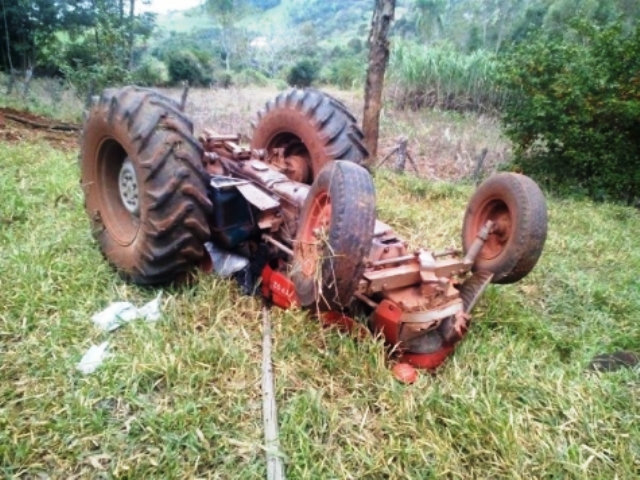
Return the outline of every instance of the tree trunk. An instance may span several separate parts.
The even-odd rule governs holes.
[[[135,0],[130,0],[129,26],[129,36],[128,40],[129,52],[129,70],[133,70],[134,52],[134,31],[135,9]]]
[[[504,27],[509,13],[506,9],[500,11],[499,24],[497,40],[495,50],[496,53],[499,53],[502,44],[504,32]]]
[[[7,54],[8,58],[9,68],[10,72],[13,72],[13,67],[11,55],[10,39],[9,34],[9,30],[7,22],[6,11],[5,7],[4,0],[1,3],[2,5],[4,24],[4,27],[6,39]]]
[[[97,13],[97,14],[94,20],[93,30],[94,32],[94,39],[96,48],[96,52],[98,52],[98,56],[101,61],[103,60],[103,52],[101,48],[100,42],[99,29],[99,17],[103,12],[99,8],[98,1],[94,0],[92,4],[93,4],[93,11]]]
[[[223,39],[222,44],[225,56],[225,68],[226,72],[230,72],[230,50],[229,46],[227,42],[227,30],[223,28]]]
[[[375,6],[369,38],[369,59],[365,89],[365,102],[363,120],[363,129],[365,144],[369,152],[368,166],[372,167],[376,163],[379,132],[379,120],[384,82],[384,77],[389,58],[389,44],[388,35],[394,16],[396,0],[375,0]]]

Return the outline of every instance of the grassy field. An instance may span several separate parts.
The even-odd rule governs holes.
[[[282,446],[289,478],[587,478],[633,478],[640,474],[640,386],[637,369],[601,374],[584,371],[593,354],[640,347],[640,279],[640,217],[637,210],[613,205],[549,198],[549,241],[540,263],[531,275],[516,285],[491,287],[474,314],[476,319],[466,340],[436,375],[422,375],[414,386],[403,386],[392,379],[381,342],[373,340],[358,342],[337,332],[321,330],[304,312],[273,310],[275,352],[274,362]],[[164,316],[156,325],[134,322],[111,334],[100,333],[90,322],[90,316],[118,299],[140,304],[155,297],[158,291],[124,284],[105,263],[91,238],[78,183],[77,152],[56,150],[42,140],[18,143],[0,143],[0,476],[23,478],[265,478],[261,406],[260,373],[261,320],[259,299],[242,297],[232,283],[201,274],[194,285],[165,289],[163,299]],[[376,177],[379,216],[397,228],[413,244],[439,248],[458,243],[463,210],[472,188],[464,184],[429,182],[383,172]],[[74,368],[89,345],[109,340],[112,355],[93,375],[83,375]]]

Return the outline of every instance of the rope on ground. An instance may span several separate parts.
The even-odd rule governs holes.
[[[284,467],[281,454],[279,449],[278,426],[273,375],[273,368],[271,360],[272,343],[271,338],[271,324],[269,312],[265,305],[262,310],[263,322],[263,346],[262,369],[263,413],[265,437],[265,443],[267,463],[267,480],[285,480]]]

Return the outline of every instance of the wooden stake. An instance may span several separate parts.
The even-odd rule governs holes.
[[[476,165],[474,173],[474,181],[477,187],[480,182],[482,174],[484,161],[488,153],[488,150],[485,146],[481,151],[476,161]]]
[[[273,374],[273,369],[271,359],[272,342],[271,341],[271,325],[269,313],[266,306],[262,308],[263,320],[263,346],[262,369],[263,411],[263,416],[265,435],[265,443],[267,463],[267,480],[285,480],[284,468],[281,455],[279,449],[277,410],[275,396]]]
[[[180,109],[183,113],[185,110],[189,91],[189,85],[188,81],[185,81],[181,98],[180,107]]]
[[[397,155],[397,159],[395,165],[395,170],[398,172],[404,172],[406,160],[407,160],[407,151],[408,139],[405,137],[398,138]]]

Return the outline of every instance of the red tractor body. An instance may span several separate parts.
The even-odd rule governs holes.
[[[279,96],[259,114],[251,146],[242,148],[239,137],[204,131],[196,141],[192,136],[191,124],[176,104],[152,91],[133,88],[105,92],[86,123],[81,162],[87,209],[106,257],[128,278],[143,284],[169,281],[206,257],[215,272],[235,275],[247,291],[257,291],[280,308],[308,307],[325,322],[350,329],[363,327],[351,317],[365,315],[370,332],[382,334],[407,363],[430,370],[440,365],[468,331],[472,308],[488,284],[517,282],[531,271],[540,256],[546,236],[546,207],[543,195],[533,180],[518,174],[499,174],[483,182],[468,204],[463,225],[463,248],[438,252],[421,249],[412,250],[388,225],[375,218],[375,191],[370,174],[360,165],[366,155],[355,120],[338,101],[316,91],[293,91]]]

